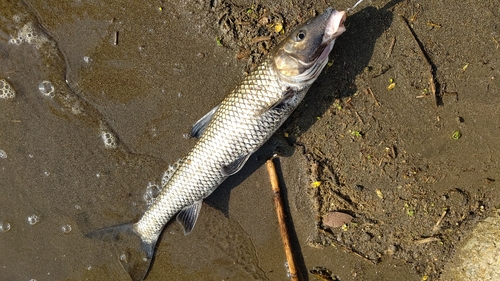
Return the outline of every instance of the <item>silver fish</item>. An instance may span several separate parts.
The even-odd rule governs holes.
[[[138,222],[95,231],[87,235],[91,237],[112,234],[116,243],[123,247],[123,253],[119,259],[134,281],[144,279],[149,269],[157,240],[163,228],[175,215],[178,222],[183,226],[185,234],[190,234],[197,220],[203,199],[210,195],[227,177],[236,173],[241,169],[252,153],[262,146],[283,123],[298,105],[328,62],[328,56],[333,47],[336,38],[345,31],[344,22],[346,18],[345,12],[330,9],[301,25],[275,48],[254,71],[249,74],[222,102],[199,120],[192,128],[189,136],[200,138],[188,155],[181,159],[176,166],[165,174],[162,180],[162,189],[152,204]]]

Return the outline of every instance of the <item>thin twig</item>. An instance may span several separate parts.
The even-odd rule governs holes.
[[[286,258],[289,268],[290,279],[293,281],[299,281],[298,277],[297,270],[293,256],[291,245],[287,228],[285,221],[284,209],[280,194],[280,189],[278,181],[278,177],[274,163],[272,159],[266,161],[267,172],[268,171],[273,193],[273,202],[274,200],[281,235],[284,247]]]
[[[429,238],[419,239],[421,240],[417,240],[413,243],[418,244],[422,244],[434,242],[439,241],[441,241],[441,239],[437,237],[427,237]]]
[[[370,87],[367,87],[365,91],[373,97],[375,101],[377,106],[380,106],[380,103],[379,102],[372,91]]]
[[[500,44],[499,44],[498,40],[493,37],[492,38],[493,40],[496,44],[496,49],[499,49]]]
[[[354,111],[357,117],[361,124],[364,124],[363,120],[357,111]]]
[[[389,58],[391,55],[393,51],[396,41],[396,37],[393,37],[391,43],[389,47],[388,54],[387,52],[386,58]]]
[[[251,40],[251,43],[257,43],[259,42],[271,40],[271,37],[269,36],[258,36],[260,37],[256,37]]]
[[[438,220],[434,226],[432,230],[432,234],[434,234],[439,230],[441,222],[442,222],[444,218],[447,213],[447,210],[444,210],[441,215],[441,216]]]
[[[409,22],[405,17],[401,15],[401,17],[406,25],[412,36],[417,44],[419,48],[420,53],[427,63],[429,67],[429,72],[430,76],[429,81],[430,87],[430,91],[433,96],[435,100],[436,107],[442,105],[442,101],[440,95],[440,85],[436,77],[437,71],[437,67],[432,61],[429,55],[426,51],[423,43],[419,40],[417,35],[411,26]]]

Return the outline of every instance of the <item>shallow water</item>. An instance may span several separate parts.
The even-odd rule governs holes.
[[[215,47],[208,50],[200,47],[187,50],[178,47],[197,41],[209,40],[205,37],[197,38],[194,25],[181,33],[185,26],[170,18],[168,12],[161,13],[156,6],[123,6],[117,3],[95,5],[91,3],[49,4],[34,1],[26,5],[19,3],[2,3],[0,18],[2,22],[0,49],[1,53],[0,73],[16,90],[15,98],[1,100],[0,147],[4,153],[1,165],[2,190],[0,214],[4,232],[0,240],[2,251],[0,273],[7,280],[96,280],[127,279],[109,244],[85,238],[84,234],[94,229],[134,220],[144,211],[145,203],[142,197],[148,183],[158,181],[168,162],[173,162],[193,144],[182,136],[199,114],[215,104],[213,93],[204,93],[205,102],[192,104],[194,89],[215,88],[213,83],[230,84],[222,79],[193,80],[183,75],[199,67],[220,66],[219,74],[234,72],[235,66],[220,61],[224,54]],[[178,244],[182,246],[158,250],[157,264],[169,270],[164,273],[152,273],[150,280],[175,276],[184,270],[188,279],[206,275],[207,279],[235,278],[266,279],[265,273],[259,266],[251,236],[234,220],[207,206],[198,227],[199,232],[185,238],[175,225],[163,236],[170,241],[162,246]],[[211,270],[215,263],[220,263],[219,270]],[[160,48],[165,43],[172,48]],[[268,243],[268,238],[258,243]],[[116,31],[120,38],[115,41]]]

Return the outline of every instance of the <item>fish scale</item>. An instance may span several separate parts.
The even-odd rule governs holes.
[[[293,90],[304,92],[287,106],[258,115],[254,113],[263,112],[280,100],[285,92],[292,88],[280,82],[275,71],[269,66],[273,57],[268,57],[255,71],[250,73],[234,91],[222,101],[221,105],[204,133],[188,155],[184,158],[163,187],[155,202],[146,212],[134,228],[144,241],[149,242],[156,239],[164,225],[180,210],[207,196],[215,190],[227,177],[221,172],[223,167],[228,165],[241,156],[254,152],[274,133],[298,104],[307,90],[297,87]]]

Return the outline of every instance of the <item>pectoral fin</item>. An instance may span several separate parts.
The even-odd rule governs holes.
[[[228,165],[224,167],[222,171],[223,175],[228,176],[232,175],[238,172],[242,168],[249,158],[251,154],[250,152],[249,154],[245,155],[242,156],[237,159]]]
[[[281,96],[281,97],[279,100],[269,107],[269,110],[282,108],[283,107],[287,105],[291,99],[295,96],[296,92],[295,90],[289,89]]]
[[[264,114],[268,114],[270,111],[279,112],[283,109],[286,108],[289,103],[296,93],[296,91],[291,89],[287,89],[281,97],[273,103],[266,107],[264,107],[260,110],[256,112],[256,116],[260,116]]]
[[[176,218],[177,222],[182,226],[184,230],[184,234],[186,235],[190,234],[195,225],[196,222],[200,212],[202,205],[202,200],[198,200],[200,201],[197,201],[191,205],[186,207],[179,212]]]
[[[191,138],[199,138],[203,133],[208,125],[212,119],[215,113],[218,109],[220,105],[218,105],[215,107],[201,118],[193,125],[189,134],[187,135]]]

